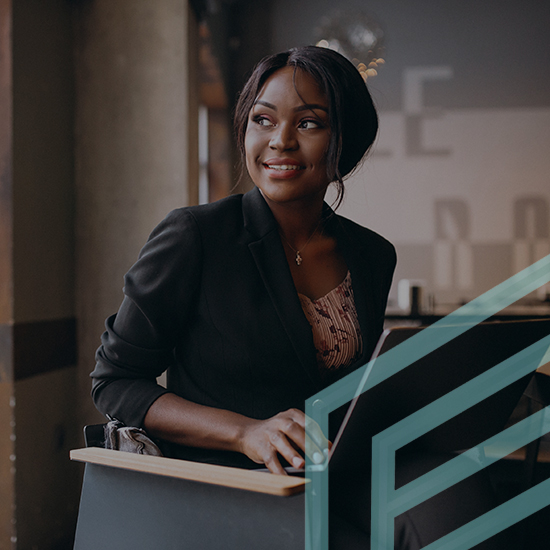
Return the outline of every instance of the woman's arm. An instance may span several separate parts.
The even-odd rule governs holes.
[[[208,407],[191,402],[171,393],[160,396],[151,406],[144,419],[144,426],[148,433],[154,437],[188,446],[241,452],[258,464],[264,464],[273,474],[287,474],[280,462],[279,455],[296,468],[304,468],[304,460],[302,456],[306,449],[306,418],[303,412],[296,409],[284,411],[266,420],[256,420],[230,411]],[[328,448],[328,442],[319,430],[312,430],[315,441],[308,447],[312,460],[317,463],[324,459],[323,449]]]
[[[157,384],[156,379],[174,363],[174,348],[177,335],[183,330],[194,307],[194,301],[198,291],[202,266],[202,250],[200,236],[194,217],[185,209],[179,209],[171,212],[153,231],[140,253],[138,260],[125,276],[124,299],[117,313],[106,320],[106,330],[101,339],[102,343],[96,354],[96,368],[91,374],[93,381],[92,396],[99,411],[119,419],[129,426],[142,426],[145,414],[155,400],[168,391]]]
[[[103,337],[104,345],[98,351],[98,364],[93,374],[94,380],[93,396],[98,408],[130,425],[143,426],[151,436],[191,447],[241,452],[257,463],[264,464],[273,473],[285,474],[278,455],[298,469],[304,466],[306,416],[302,411],[295,409],[284,411],[266,420],[257,420],[226,410],[201,405],[180,397],[156,384],[155,380],[172,358],[170,349],[149,349],[133,345],[118,335],[139,334],[143,343],[147,343],[151,337],[148,330],[148,324],[135,304],[126,297],[117,318],[110,318],[107,323],[107,331]],[[315,441],[308,445],[308,451],[313,462],[320,462],[324,459],[322,450],[327,448],[328,443],[319,429],[312,428],[308,423],[308,436],[313,431]],[[122,357],[132,365],[125,362],[119,363]]]
[[[203,253],[200,233],[194,217],[186,210],[178,210],[170,214],[154,231],[141,253],[138,261],[125,277],[125,298],[117,315],[108,319],[97,358],[96,370],[92,373],[94,402],[101,412],[114,416],[130,426],[143,426],[152,436],[188,446],[241,452],[257,463],[265,464],[273,472],[284,473],[279,460],[279,455],[295,466],[303,466],[303,459],[300,453],[305,450],[305,415],[300,411],[291,409],[266,420],[258,420],[225,410],[200,405],[180,397],[156,384],[156,378],[174,362],[174,342],[192,321],[196,297],[201,283],[202,257]],[[324,458],[320,449],[326,448],[327,440],[319,436],[317,445],[310,454],[315,463]]]

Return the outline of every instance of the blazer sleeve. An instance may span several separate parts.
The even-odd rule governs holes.
[[[142,426],[144,418],[151,404],[168,390],[157,384],[156,380],[173,362],[173,352],[177,337],[191,319],[194,303],[200,285],[202,254],[200,234],[194,217],[186,208],[172,211],[154,230],[140,253],[138,260],[125,276],[124,300],[117,314],[107,318],[106,329],[101,339],[102,344],[96,354],[96,369],[90,374],[93,380],[92,395],[95,404],[99,411],[114,417],[131,426]]]

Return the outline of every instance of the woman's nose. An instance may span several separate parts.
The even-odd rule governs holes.
[[[281,150],[295,150],[298,146],[298,141],[297,141],[294,128],[289,124],[282,123],[275,128],[269,144],[272,149]]]

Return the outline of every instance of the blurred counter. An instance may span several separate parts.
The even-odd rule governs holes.
[[[417,315],[413,315],[398,308],[393,307],[388,307],[385,318],[385,328],[396,326],[422,326],[429,325],[441,319],[461,307],[457,304],[455,305],[439,305],[428,312],[421,312]],[[512,305],[502,310],[488,319],[488,321],[505,320],[520,320],[550,318],[550,303],[542,303],[540,304]]]

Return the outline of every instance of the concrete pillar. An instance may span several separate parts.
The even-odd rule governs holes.
[[[188,204],[195,194],[188,191],[188,174],[194,170],[196,163],[189,155],[189,131],[195,118],[189,113],[195,95],[190,90],[197,80],[188,78],[189,37],[193,35],[193,16],[185,0],[136,0],[119,2],[96,0],[80,4],[76,26],[76,169],[77,213],[76,220],[77,280],[76,293],[79,340],[80,400],[84,423],[100,422],[104,420],[95,410],[89,397],[90,387],[89,375],[94,365],[94,357],[105,318],[117,309],[122,299],[123,275],[135,260],[150,231],[171,209]]]
[[[197,193],[187,182],[196,169],[195,153],[187,153],[195,133],[192,114],[197,96],[188,80],[189,41],[196,25],[185,0],[145,0],[68,2],[64,0],[0,0],[0,497],[0,550],[17,549],[70,550],[79,498],[80,465],[68,461],[68,450],[82,445],[81,425],[102,419],[93,409],[89,396],[89,377],[104,318],[116,309],[121,299],[122,275],[132,263],[151,229],[172,208],[187,204]],[[77,369],[77,319],[78,325],[79,364]]]

